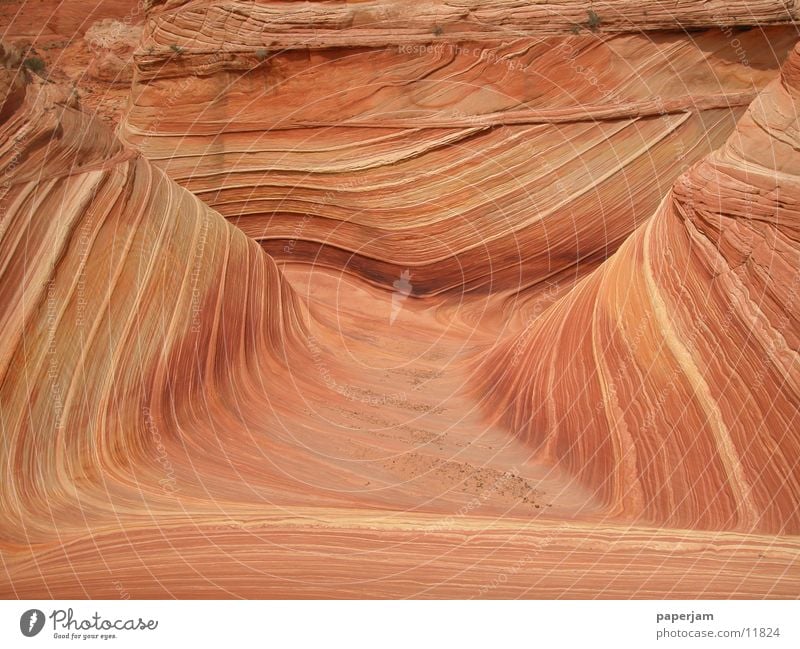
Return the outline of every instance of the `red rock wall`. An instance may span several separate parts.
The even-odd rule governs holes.
[[[676,20],[713,28],[699,34],[617,34],[635,3],[613,3],[616,19],[594,32],[586,28],[575,35],[550,20],[553,7],[534,5],[524,11],[503,3],[469,6],[375,3],[341,4],[169,3],[154,13],[136,57],[136,77],[131,105],[121,127],[122,137],[279,258],[343,268],[387,288],[405,269],[413,272],[415,296],[450,291],[519,289],[566,271],[584,273],[608,256],[654,209],[677,175],[723,142],[746,106],[774,74],[795,36],[794,27],[736,32],[714,29],[734,8],[708,5],[697,15],[688,3],[672,9]],[[776,2],[751,7],[754,22],[767,23],[784,15]],[[564,19],[588,11],[577,2],[564,8]]]
[[[725,145],[683,174],[650,220],[636,231],[607,262],[486,364],[483,388],[490,391],[486,408],[533,445],[543,460],[565,466],[602,497],[611,511],[676,527],[755,530],[795,533],[800,529],[797,421],[800,399],[798,294],[800,290],[800,211],[800,166],[797,160],[800,52],[796,49],[781,73],[753,103]]]

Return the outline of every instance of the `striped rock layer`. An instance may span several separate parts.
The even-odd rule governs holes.
[[[797,597],[800,586],[797,439],[798,99],[798,52],[777,72],[793,41],[794,2],[390,3],[149,2],[129,10],[115,1],[100,4],[100,17],[148,16],[120,141],[53,82],[33,81],[3,49],[0,73],[0,401],[0,597]],[[48,28],[82,30],[83,10],[64,3]],[[704,28],[693,32],[629,34],[631,23],[650,29]]]
[[[182,438],[187,416],[185,404],[202,393],[206,407],[230,397],[234,383],[241,395],[251,377],[250,359],[257,358],[275,374],[259,373],[261,383],[275,382],[286,364],[286,355],[303,332],[303,314],[272,260],[256,244],[134,152],[123,148],[106,128],[70,105],[70,98],[46,84],[21,84],[22,72],[3,69],[3,81],[15,88],[3,106],[4,121],[0,131],[0,165],[3,169],[0,202],[0,271],[2,278],[0,321],[0,405],[3,440],[0,461],[9,473],[0,497],[3,524],[0,539],[5,548],[52,539],[54,524],[63,537],[113,518],[151,518],[165,497],[163,449]]]
[[[735,31],[727,26],[736,9],[728,3],[705,3],[699,15],[693,3],[671,3],[672,27],[702,25],[706,31],[641,34],[619,33],[622,25],[639,17],[635,2],[608,3],[607,20],[593,31],[582,27],[576,35],[552,19],[559,6],[512,3],[363,3],[334,5],[319,3],[170,2],[154,7],[138,52],[131,104],[120,128],[122,138],[279,258],[343,269],[386,288],[409,270],[413,296],[452,292],[518,289],[566,271],[584,273],[606,258],[656,207],[680,172],[722,144],[745,108],[774,74],[796,36],[793,26]],[[788,20],[784,3],[765,2],[747,10],[754,25]],[[565,3],[564,18],[587,16],[586,3]],[[663,26],[663,16],[652,16],[653,26]]]
[[[282,49],[339,46],[381,46],[398,37],[409,42],[428,42],[432,32],[441,37],[463,40],[478,36],[543,33],[560,35],[573,30],[616,32],[703,28],[713,25],[722,26],[760,25],[791,22],[800,18],[800,3],[794,0],[707,0],[701,3],[690,0],[655,0],[645,3],[628,0],[565,0],[561,2],[522,2],[515,0],[431,0],[411,3],[400,0],[363,0],[356,2],[272,2],[266,0],[151,0],[147,7],[158,20],[155,30],[155,42],[190,37],[211,48],[233,42],[248,46],[270,46]]]
[[[5,597],[212,596],[344,596],[354,588],[375,596],[391,592],[424,595],[428,587],[403,579],[403,563],[413,556],[415,565],[437,560],[453,538],[499,525],[499,537],[513,538],[529,515],[546,506],[563,515],[584,509],[591,518],[593,505],[564,479],[526,463],[528,448],[505,431],[486,431],[475,409],[454,396],[460,377],[442,377],[441,361],[421,360],[410,370],[397,340],[411,307],[389,325],[390,300],[373,324],[335,304],[314,304],[310,313],[261,247],[134,151],[125,148],[99,120],[82,113],[70,91],[33,79],[17,65],[0,69],[4,97],[0,133],[0,397],[1,463],[6,472],[0,496],[0,595]],[[395,356],[384,358],[391,371],[378,367],[354,370],[348,354],[373,355],[375,341],[362,333],[381,329]],[[483,566],[457,592],[477,591],[491,580],[493,568]],[[330,538],[322,565],[306,550],[309,540]],[[412,555],[392,555],[393,538],[415,538]],[[492,553],[492,536],[475,549],[464,549],[462,568],[468,567],[473,551]],[[790,543],[769,558],[776,572],[793,549]],[[451,564],[444,560],[438,596],[447,596]],[[448,344],[460,348],[471,327],[462,324]],[[275,571],[292,564],[297,581],[275,579]],[[545,541],[552,530],[543,525],[526,544]],[[417,395],[412,391],[435,378],[435,390]],[[315,291],[336,298],[336,292],[319,281]],[[354,573],[359,583],[383,581],[376,589],[353,586]],[[384,529],[379,539],[364,537],[367,530]],[[359,548],[363,558],[352,565],[351,548]],[[362,289],[353,287],[350,298],[365,300]],[[430,341],[441,333],[427,322]],[[743,588],[758,590],[764,586],[750,580]],[[451,421],[454,410],[461,413],[457,427]]]
[[[800,309],[800,170],[798,117],[800,105],[800,50],[795,49],[778,78],[754,101],[725,145],[681,176],[651,219],[631,236],[609,260],[490,360],[483,378],[487,408],[533,445],[542,460],[564,466],[596,492],[611,510],[677,527],[756,530],[797,534],[800,529],[800,439],[797,434],[800,403]],[[517,354],[525,363],[512,363]]]

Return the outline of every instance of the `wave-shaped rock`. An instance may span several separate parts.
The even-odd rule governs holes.
[[[564,22],[552,21],[555,6],[512,3],[236,3],[155,1],[136,61],[130,110],[121,134],[147,154],[143,158],[82,110],[75,93],[20,71],[20,57],[3,49],[0,85],[0,461],[9,471],[0,494],[0,595],[8,597],[794,597],[800,583],[796,461],[797,355],[797,53],[745,116],[745,107],[772,78],[793,37],[790,27],[728,31],[743,3],[669,3],[645,24],[710,26],[710,12],[723,11],[722,29],[691,34],[619,34],[644,6],[594,2],[600,24],[580,24],[577,36],[549,33],[590,17],[585,3],[564,3]],[[100,48],[127,56],[130,35],[105,22],[86,36]],[[581,275],[600,269],[570,292],[574,276],[550,289],[515,291],[569,268]],[[755,25],[782,22],[787,3],[749,3]],[[528,316],[535,324],[488,356],[484,352]],[[477,366],[483,377],[478,398],[463,391]],[[281,272],[264,248],[288,261]],[[639,225],[610,261],[600,263]],[[447,291],[482,288],[462,297]]]
[[[3,417],[2,464],[12,471],[0,497],[3,544],[36,543],[51,536],[54,516],[63,535],[147,499],[145,493],[162,493],[164,472],[156,454],[176,436],[174,408],[201,390],[220,396],[248,381],[251,357],[276,368],[285,367],[288,348],[304,345],[303,314],[273,261],[257,245],[140,156],[124,148],[103,125],[76,109],[72,96],[50,84],[31,83],[18,98],[11,92],[2,110],[6,117],[0,131],[0,167],[4,170],[0,200],[0,305],[0,401]],[[3,83],[19,84],[22,71],[3,69]]]
[[[798,126],[800,102],[800,50],[795,49],[779,77],[754,101],[725,145],[681,176],[652,218],[635,232],[606,263],[490,360],[484,378],[487,409],[533,445],[542,460],[566,467],[604,500],[609,512],[676,527],[755,530],[797,534],[800,530],[797,416],[800,409],[800,323],[797,306],[800,289],[800,140]]]
[[[664,34],[546,33],[537,16],[562,9],[536,4],[524,11],[504,2],[495,6],[425,5],[370,22],[368,12],[399,9],[389,2],[354,6],[311,3],[286,4],[168,3],[155,10],[136,57],[136,78],[131,106],[121,126],[122,137],[278,257],[348,270],[388,288],[407,270],[412,274],[413,296],[452,290],[499,290],[530,285],[569,269],[583,273],[607,257],[655,208],[680,172],[722,144],[747,105],[774,74],[795,37],[794,27]],[[755,24],[781,15],[783,3],[766,3],[752,10]],[[712,7],[703,5],[704,27],[714,26]],[[586,14],[586,6],[575,3],[574,12]]]

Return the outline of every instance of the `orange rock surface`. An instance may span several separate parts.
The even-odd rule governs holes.
[[[779,76],[755,100],[726,144],[680,177],[653,217],[635,232],[607,262],[488,362],[485,401],[509,426],[530,441],[543,461],[564,465],[600,496],[609,510],[675,527],[754,530],[796,534],[800,531],[800,489],[798,421],[800,390],[798,294],[800,290],[800,159],[798,155],[798,102],[800,98],[800,51],[795,49]]]
[[[566,271],[585,272],[607,257],[654,210],[679,173],[721,144],[759,89],[771,79],[796,36],[794,28],[753,29],[729,38],[716,29],[691,37],[677,33],[651,37],[639,34],[524,35],[539,25],[534,16],[521,19],[518,31],[504,21],[480,22],[485,33],[419,33],[393,28],[392,19],[377,21],[371,31],[347,8],[319,12],[333,23],[300,50],[287,40],[298,35],[293,12],[256,3],[241,26],[231,29],[236,3],[191,3],[154,16],[135,56],[137,71],[131,103],[121,126],[122,137],[277,257],[345,270],[387,287],[406,269],[413,271],[415,296],[466,290],[495,291],[532,285]],[[359,36],[363,31],[380,33],[380,45]],[[351,16],[343,27],[335,11]],[[306,3],[294,11],[312,12]]]
[[[132,5],[109,3],[84,27],[71,7],[48,23],[71,42],[38,73],[24,63],[42,44],[15,18],[5,31],[20,38],[0,52],[0,447],[0,596],[8,598],[484,597],[796,597],[800,591],[798,293],[800,289],[800,60],[792,2],[639,3],[618,1],[525,6],[516,2],[166,2],[149,2],[147,23],[125,23]],[[120,95],[128,106],[115,134]]]

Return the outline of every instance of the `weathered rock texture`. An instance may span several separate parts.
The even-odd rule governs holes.
[[[141,38],[143,22],[149,7],[149,0],[90,0],[86,2],[51,2],[47,0],[4,0],[0,5],[0,36],[6,45],[15,48],[23,58],[36,63],[36,74],[54,83],[71,87],[74,94],[81,99],[82,110],[116,126],[127,103],[133,72],[133,53]]]
[[[343,268],[389,288],[405,269],[413,273],[413,296],[450,291],[517,289],[579,266],[582,273],[606,257],[651,213],[681,171],[720,145],[758,90],[773,77],[795,35],[794,27],[643,35],[611,33],[641,11],[634,3],[609,3],[610,30],[575,34],[553,22],[553,6],[514,7],[515,3],[437,4],[366,3],[362,4],[168,3],[154,13],[135,59],[137,70],[131,106],[121,127],[122,137],[278,257]],[[671,7],[672,26],[730,24],[735,8],[707,3],[698,15],[693,2]],[[754,23],[786,18],[782,2],[751,6]],[[586,4],[572,3],[563,8],[565,21],[587,13]],[[665,14],[651,16],[653,26],[664,26]]]
[[[517,0],[439,0],[409,3],[402,0],[380,0],[353,2],[288,2],[212,0],[153,0],[150,4],[158,20],[154,41],[191,38],[210,49],[231,43],[252,46],[272,45],[275,49],[340,46],[383,46],[393,40],[428,42],[431,34],[459,40],[481,37],[550,33],[559,35],[578,29],[608,32],[706,28],[711,25],[726,26],[759,25],[790,22],[800,17],[797,0],[710,0],[699,3],[694,0],[654,0],[644,3],[631,0],[565,0],[561,2],[521,2]]]
[[[777,72],[794,39],[793,2],[580,3],[148,3],[121,142],[99,119],[108,100],[69,86],[68,64],[31,75],[19,48],[0,50],[0,466],[0,597],[796,597],[800,589],[798,389],[800,225],[800,51]],[[127,59],[131,40],[122,4],[79,27],[75,6],[62,3],[76,50]],[[629,34],[631,22],[650,28],[713,27],[699,32]],[[725,27],[745,22],[765,26],[740,32]]]
[[[489,361],[487,404],[513,429],[532,443],[542,461],[562,465],[599,494],[610,510],[675,527],[756,530],[797,534],[800,530],[800,439],[797,434],[800,405],[800,272],[800,112],[800,51],[795,50],[779,77],[755,100],[725,145],[681,176],[651,219],[631,236],[611,259]]]
[[[259,575],[266,564],[287,565],[316,534],[345,535],[348,547],[370,547],[361,530],[386,525],[387,537],[424,534],[445,544],[465,512],[487,516],[530,515],[546,505],[556,512],[592,511],[591,503],[564,479],[525,463],[528,449],[505,431],[485,431],[476,412],[460,420],[465,428],[447,432],[450,408],[461,410],[452,377],[427,396],[411,390],[442,374],[436,361],[421,361],[410,371],[401,345],[385,356],[391,375],[379,367],[356,373],[342,361],[355,352],[366,359],[375,347],[359,333],[366,327],[389,340],[397,337],[408,312],[389,330],[389,302],[373,327],[335,303],[315,305],[312,319],[263,249],[136,153],[123,147],[101,123],[79,111],[73,94],[15,68],[0,73],[5,98],[0,143],[2,178],[0,233],[0,387],[3,440],[0,463],[9,469],[0,498],[1,595],[108,596],[123,589],[135,596],[281,595],[321,593],[329,577],[315,578],[316,558],[309,556],[295,586],[268,578],[249,581],[242,571]],[[363,594],[385,594],[401,587],[389,554],[377,561],[366,560],[359,570],[366,581],[388,572],[386,583]],[[331,547],[326,564],[341,596],[350,591],[351,560]],[[489,583],[490,571],[482,568],[462,591]],[[462,325],[450,346],[459,347],[471,329]],[[328,350],[345,336],[347,345],[338,355]],[[441,334],[428,322],[427,345]],[[486,456],[487,441],[504,452]],[[455,399],[446,410],[440,405],[446,394]],[[466,522],[467,530],[485,524],[478,519]],[[349,322],[343,331],[334,324],[343,317]],[[106,544],[101,562],[92,553]],[[472,503],[486,489],[490,497]]]
[[[124,149],[105,127],[69,105],[69,97],[53,86],[35,82],[21,92],[23,72],[2,69],[3,82],[13,88],[4,105],[0,151],[3,173],[0,209],[0,271],[2,275],[0,361],[3,444],[0,456],[8,472],[0,498],[3,549],[51,540],[54,526],[64,538],[113,517],[150,519],[163,496],[164,468],[155,451],[178,441],[184,443],[181,405],[204,393],[207,404],[247,385],[252,357],[279,376],[289,349],[305,350],[302,313],[275,265],[256,244],[134,152]],[[276,378],[259,374],[265,386]]]

